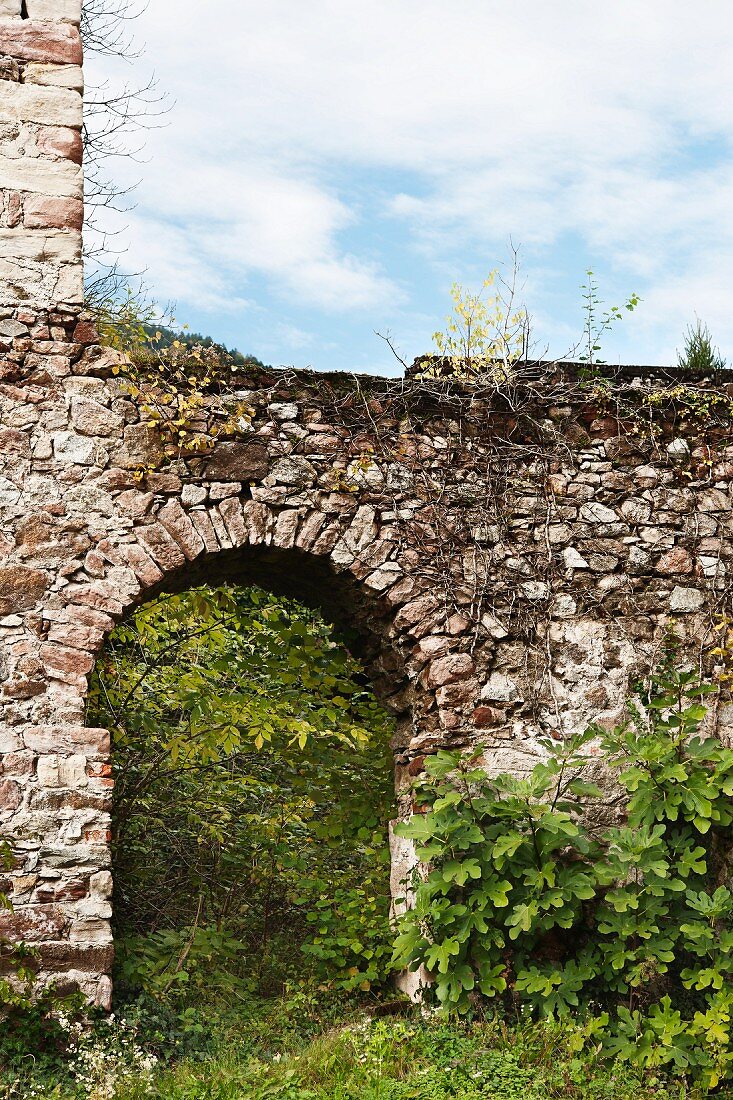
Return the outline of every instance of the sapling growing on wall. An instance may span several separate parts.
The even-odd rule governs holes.
[[[517,249],[513,249],[513,261],[509,277],[504,279],[498,268],[490,271],[478,291],[472,292],[455,281],[450,290],[454,308],[446,320],[445,331],[435,331],[432,338],[439,358],[449,365],[450,375],[466,379],[481,376],[488,377],[499,383],[512,380],[516,363],[527,359],[530,345],[530,316],[526,307],[519,302],[519,262]],[[433,377],[437,368],[428,364],[422,373],[423,377]],[[439,365],[438,372],[444,373]]]
[[[708,326],[697,317],[695,324],[688,325],[684,338],[684,348],[677,353],[677,366],[681,369],[689,371],[718,371],[724,369],[726,365],[726,361],[722,356],[718,347],[714,346]]]
[[[584,316],[583,336],[581,344],[582,348],[579,360],[586,365],[586,369],[592,373],[594,368],[604,364],[604,359],[600,358],[603,339],[618,322],[623,319],[624,311],[633,312],[641,301],[639,294],[631,293],[621,307],[615,305],[606,310],[602,310],[603,301],[599,296],[599,287],[593,271],[589,269],[586,273],[586,282],[581,286]]]

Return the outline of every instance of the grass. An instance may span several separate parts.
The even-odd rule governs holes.
[[[101,1021],[89,1041],[91,1053],[85,1064],[86,1084],[38,1058],[32,1071],[3,1073],[3,1043],[0,1035],[0,1100],[266,1100],[671,1100],[701,1100],[702,1093],[649,1073],[643,1074],[620,1063],[613,1065],[581,1046],[581,1030],[577,1025],[524,1018],[511,1023],[493,1020],[449,1021],[424,1017],[402,1001],[359,1005],[345,999],[298,991],[278,1000],[242,1002],[237,1008],[220,1000],[191,1006],[176,1013],[147,1001],[127,1009],[128,1030]],[[159,1054],[159,1062],[149,1077],[131,1052],[136,1043]],[[717,1093],[718,1100],[733,1100],[733,1092]]]
[[[578,1029],[561,1023],[518,1021],[511,1026],[496,1021],[450,1022],[424,1018],[400,1005],[400,1015],[371,1017],[367,1012],[334,1022],[318,1035],[318,1016],[285,1001],[268,1007],[263,1015],[221,1019],[213,1048],[202,1058],[201,1053],[186,1057],[157,1074],[152,1091],[133,1085],[119,1092],[116,1100],[140,1100],[151,1095],[159,1100],[389,1100],[560,1100],[675,1100],[696,1095],[651,1075],[642,1076],[619,1064],[615,1067],[589,1053],[578,1054]]]

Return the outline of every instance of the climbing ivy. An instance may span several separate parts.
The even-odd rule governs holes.
[[[426,774],[414,792],[420,812],[398,830],[416,843],[418,856],[431,867],[425,879],[413,883],[415,906],[402,917],[394,956],[397,966],[426,967],[432,978],[431,996],[447,1011],[466,1012],[483,999],[525,1004],[542,1016],[602,1009],[592,1030],[610,1055],[643,1067],[658,1066],[693,1076],[708,1088],[733,1075],[733,895],[729,886],[733,808],[733,752],[703,732],[704,696],[715,689],[700,682],[696,673],[676,670],[669,659],[646,688],[639,686],[624,723],[611,731],[593,728],[562,743],[542,742],[547,756],[526,778],[488,777],[478,759],[441,751],[426,761]],[[617,789],[609,795],[587,779],[589,754],[596,751],[611,764]],[[624,795],[626,808],[622,818],[613,809]],[[601,828],[604,815],[618,821]]]

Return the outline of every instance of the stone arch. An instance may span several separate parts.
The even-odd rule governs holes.
[[[402,773],[400,763],[409,747],[412,735],[412,702],[414,695],[403,660],[393,646],[390,614],[376,592],[368,590],[348,569],[336,573],[329,555],[278,543],[278,534],[274,528],[272,538],[214,550],[189,543],[189,556],[176,567],[171,545],[165,541],[165,555],[172,567],[154,583],[147,585],[140,579],[140,591],[126,602],[121,618],[123,622],[134,610],[161,595],[180,593],[205,584],[215,587],[225,583],[245,587],[255,585],[277,596],[289,597],[322,612],[327,621],[342,629],[349,639],[340,643],[362,662],[371,689],[394,719],[395,729],[389,745],[394,761],[391,771],[396,789]],[[91,907],[85,905],[75,929],[84,944],[85,925],[91,925],[85,946],[80,947],[71,981],[87,991],[101,1006],[110,1006],[111,984],[109,973],[85,973],[82,966],[89,961],[111,967],[114,911],[108,891],[114,884],[115,872],[111,841],[114,825],[111,800],[117,766],[114,749],[106,729],[91,729],[90,745],[104,746],[99,764],[110,801],[95,802],[93,808],[105,816],[95,824],[109,836],[110,851],[101,855],[100,871],[91,873]],[[396,840],[389,822],[389,845],[394,855],[390,886],[393,897],[403,893],[405,842]],[[197,514],[199,529],[215,530],[210,509],[202,508]],[[401,976],[398,983],[409,993],[415,985],[413,980]],[[182,547],[180,512],[175,508],[178,545]],[[110,633],[106,631],[94,654],[97,659]],[[71,978],[51,973],[47,976],[63,983]],[[151,581],[154,576],[148,564],[144,570]],[[287,544],[294,527],[288,524]],[[53,955],[52,945],[46,945],[47,954]],[[159,547],[159,535],[152,541]]]
[[[50,625],[39,640],[38,657],[48,691],[35,693],[33,683],[16,678],[13,692],[30,712],[48,720],[17,727],[11,748],[27,775],[10,780],[20,792],[11,826],[28,853],[15,893],[21,933],[39,945],[46,979],[78,986],[100,1004],[109,1004],[111,962],[110,795],[114,781],[108,731],[85,727],[83,712],[88,677],[107,634],[132,608],[164,591],[176,591],[202,583],[253,583],[320,607],[330,619],[356,629],[358,648],[376,692],[399,720],[395,747],[397,779],[402,778],[412,754],[418,712],[430,709],[431,701],[419,684],[411,655],[409,615],[400,626],[399,612],[409,601],[413,586],[393,558],[397,547],[388,527],[382,531],[374,509],[354,502],[349,512],[312,507],[273,507],[251,499],[239,483],[197,481],[159,500],[143,488],[121,489],[115,510],[106,516],[106,530],[84,554],[84,566],[55,594],[45,593],[45,615]],[[44,541],[34,549],[42,561]],[[73,527],[67,553],[73,553]]]

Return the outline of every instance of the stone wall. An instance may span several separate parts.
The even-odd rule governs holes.
[[[28,302],[37,306],[80,305],[82,298],[81,234],[83,215],[82,138],[82,50],[79,29],[82,0],[0,0],[0,305]]]
[[[574,368],[523,366],[517,384],[501,387],[414,378],[397,381],[265,370],[232,377],[226,393],[227,427],[176,453],[139,407],[151,377],[130,382],[116,357],[101,348],[81,305],[79,0],[0,0],[0,833],[12,846],[15,864],[0,885],[15,907],[0,914],[0,935],[37,945],[46,977],[80,987],[101,1005],[109,1002],[111,961],[110,798],[114,775],[108,733],[84,725],[87,679],[107,635],[132,607],[163,590],[226,580],[256,583],[321,605],[328,616],[352,626],[376,689],[398,718],[394,762],[403,811],[410,811],[409,784],[428,754],[443,746],[479,748],[489,768],[524,771],[541,755],[541,738],[620,718],[630,679],[650,669],[672,632],[683,656],[714,672],[709,650],[716,621],[729,607],[733,544],[733,392],[728,379],[684,379],[659,372],[630,371],[603,384],[580,382]],[[727,740],[733,731],[733,715],[722,690],[709,720]],[[211,392],[200,412],[203,434],[221,419],[222,398]],[[393,879],[397,887],[410,852],[396,845]]]
[[[733,538],[733,449],[730,438],[730,400],[719,386],[666,387],[659,377],[624,380],[599,393],[553,376],[509,396],[474,387],[258,370],[239,380],[228,399],[247,412],[227,436],[192,453],[165,458],[158,432],[144,423],[126,382],[110,374],[114,359],[91,343],[90,326],[82,319],[22,308],[0,372],[0,823],[18,862],[7,882],[16,913],[0,917],[0,930],[39,944],[47,975],[76,983],[104,1004],[111,959],[109,817],[112,775],[108,734],[83,725],[87,677],[108,631],[135,605],[161,590],[224,580],[258,583],[321,605],[329,616],[353,625],[377,691],[399,717],[394,759],[400,791],[421,768],[424,755],[442,746],[483,746],[488,767],[522,771],[537,759],[540,738],[619,718],[630,678],[647,670],[672,631],[688,659],[704,659],[716,617],[728,607]],[[714,719],[727,739],[733,719],[724,701],[714,703]],[[53,351],[40,350],[46,329],[54,329]],[[708,415],[699,415],[702,400],[714,401]]]

